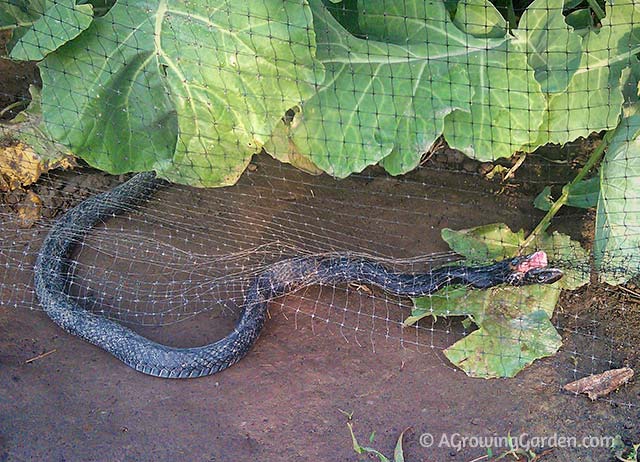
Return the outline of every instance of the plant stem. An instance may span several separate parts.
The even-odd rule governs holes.
[[[509,25],[509,29],[512,30],[516,28],[517,28],[517,20],[514,8],[513,0],[508,0],[507,5],[507,21]]]
[[[522,244],[519,248],[523,249],[529,246],[535,239],[539,235],[546,231],[550,224],[552,219],[557,213],[566,203],[569,197],[570,192],[573,186],[584,179],[589,172],[603,156],[604,152],[609,145],[614,134],[615,130],[611,130],[606,133],[598,147],[592,152],[586,163],[571,182],[562,187],[562,194],[552,205],[546,214]]]
[[[25,105],[26,101],[17,101],[0,110],[0,117],[4,116],[7,112],[17,107]]]
[[[5,31],[11,31],[20,27],[30,27],[35,22],[25,22],[23,23],[10,24],[8,25],[0,26],[0,31],[4,32]]]
[[[606,16],[605,12],[599,4],[598,4],[597,0],[587,0],[587,2],[592,10],[593,10],[598,19],[598,21],[600,21]]]

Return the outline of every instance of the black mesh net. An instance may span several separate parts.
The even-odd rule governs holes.
[[[403,428],[406,458],[432,460],[636,460],[639,442],[637,369],[640,316],[640,184],[639,103],[640,4],[632,1],[380,0],[137,1],[0,0],[0,344],[0,375],[10,398],[1,402],[0,460],[46,459],[345,460],[373,451],[357,444],[369,430],[380,434],[370,445],[390,454]],[[151,353],[153,341],[173,349],[215,344],[249,330],[260,339],[196,359],[192,365]],[[159,376],[216,375],[194,381],[161,381],[136,372],[65,330],[104,348],[133,368]],[[139,182],[138,172],[154,172],[153,190],[117,196],[118,186]],[[152,340],[140,343],[114,333],[119,325]],[[86,445],[74,445],[80,426],[91,434]],[[518,436],[515,446],[491,437]],[[32,438],[53,424],[51,436]],[[352,448],[345,420],[355,432]],[[166,427],[181,435],[166,439]]]

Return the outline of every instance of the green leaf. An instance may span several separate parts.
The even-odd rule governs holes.
[[[554,354],[561,345],[561,338],[549,320],[552,315],[560,293],[559,288],[554,286],[529,286],[521,288],[503,287],[481,291],[460,289],[467,292],[450,298],[447,305],[440,307],[441,314],[448,312],[461,312],[478,325],[478,329],[445,350],[445,355],[457,366],[470,375],[476,377],[512,377],[536,359]],[[424,306],[428,297],[417,300]],[[415,309],[411,314],[418,318],[419,314]]]
[[[567,187],[568,191],[567,201],[565,205],[578,208],[591,208],[596,207],[598,199],[600,187],[600,181],[599,177],[595,177],[581,181],[571,187]],[[553,203],[550,186],[546,186],[540,194],[534,199],[534,206],[541,210],[548,211]]]
[[[563,0],[535,0],[526,10],[520,20],[518,28],[513,32],[525,42],[529,65],[534,69],[536,80],[540,83],[543,93],[559,93],[565,91],[572,77],[578,68],[581,60],[581,37],[569,28],[562,13],[563,7]]]
[[[462,302],[468,297],[468,290],[464,287],[456,287],[450,286],[442,289],[428,297],[413,298],[413,307],[411,315],[404,320],[403,325],[408,326],[413,325],[421,319],[428,316],[436,317],[441,316],[445,317],[452,316],[466,316],[470,315],[468,308]]]
[[[401,158],[390,160],[383,165],[395,174],[411,170],[418,162],[423,149],[430,146],[442,133],[444,116],[457,108],[468,109],[471,95],[464,63],[471,50],[486,50],[504,43],[504,39],[478,39],[463,33],[453,24],[442,2],[389,3],[381,0],[366,2],[366,14],[361,16],[361,28],[370,40],[360,40],[349,33],[329,14],[320,0],[312,0],[315,30],[318,38],[318,58],[326,68],[327,78],[314,97],[304,102],[302,122],[293,133],[293,140],[300,152],[311,158],[318,167],[334,176],[345,177],[383,159],[395,150]]]
[[[445,137],[450,146],[463,152],[470,157],[482,161],[490,161],[503,157],[508,157],[536,139],[542,122],[545,108],[545,99],[533,71],[527,63],[526,45],[522,40],[514,39],[499,48],[470,54],[465,59],[473,92],[470,113],[457,110],[445,117]]]
[[[477,330],[460,340],[444,351],[446,357],[470,376],[484,378],[513,377],[525,367],[537,359],[555,354],[563,343],[545,311],[539,310],[529,313],[523,314],[515,318],[502,318],[498,316],[492,318],[494,323],[487,322]],[[514,303],[514,300],[505,299],[505,303]],[[540,303],[540,299],[534,299],[533,303]],[[556,297],[559,292],[555,291]]]
[[[41,17],[46,8],[47,0],[13,0],[9,1],[4,1],[0,3],[0,28],[23,27],[28,27],[40,17]]]
[[[545,186],[543,190],[538,194],[534,200],[534,206],[539,209],[544,211],[548,211],[553,203],[553,199],[550,186]]]
[[[441,234],[442,238],[447,242],[452,250],[464,256],[472,263],[485,263],[489,260],[499,260],[517,255],[520,249],[520,245],[524,240],[524,233],[523,229],[514,234],[508,226],[502,223],[497,223],[464,230],[457,231],[446,228],[442,229]]]
[[[89,4],[93,6],[95,16],[102,16],[108,12],[115,4],[118,0],[78,0],[78,4]]]
[[[294,113],[290,121],[283,119],[276,126],[270,138],[265,145],[264,149],[269,155],[282,162],[287,163],[308,173],[315,175],[323,173],[310,159],[299,152],[297,147],[291,138],[291,133],[292,127],[296,127],[300,121],[300,109],[297,107],[289,111]]]
[[[637,105],[630,109],[616,130],[600,168],[600,192],[596,220],[596,231],[594,243],[594,257],[600,280],[613,285],[623,284],[640,272],[640,118],[639,109]]]
[[[380,462],[390,462],[390,460],[380,452],[375,449],[368,447],[361,446],[358,442],[353,431],[353,426],[349,421],[347,425],[349,429],[352,441],[354,451],[358,454],[371,454],[376,456]]]
[[[459,28],[467,33],[477,37],[484,37],[497,38],[504,37],[507,32],[507,22],[493,4],[487,0],[464,0],[458,3],[454,18],[454,22]]]
[[[97,18],[82,36],[82,41],[74,40],[47,57],[40,66],[43,82],[43,110],[48,129],[54,136],[95,167],[114,173],[133,171],[156,170],[160,176],[172,181],[200,186],[219,186],[233,184],[248,164],[253,154],[260,151],[288,109],[296,106],[314,93],[315,85],[323,79],[322,67],[314,60],[315,36],[310,29],[312,16],[305,2],[270,0],[255,2],[210,1],[185,3],[175,0],[165,0],[153,4],[121,0],[103,17]],[[108,35],[118,40],[104,41]]]
[[[440,79],[437,84],[430,82],[428,86],[421,86],[417,88],[413,106],[407,107],[399,121],[396,133],[395,144],[390,154],[383,158],[380,163],[389,174],[398,175],[406,173],[416,168],[419,164],[423,153],[429,151],[444,130],[444,116],[456,109],[469,110],[469,104],[461,99],[454,101],[466,93],[468,100],[471,99],[470,87],[468,75],[463,66],[450,65],[447,75],[439,77],[429,69],[428,74],[428,79]],[[428,108],[440,111],[437,115],[424,111]]]
[[[640,5],[634,2],[626,2],[611,4],[607,2],[607,15],[599,29],[590,31],[583,37],[583,52],[579,68],[573,75],[566,90],[561,93],[554,94],[549,98],[544,120],[536,146],[551,142],[562,144],[582,136],[586,137],[593,132],[612,129],[617,126],[623,102],[621,83],[622,70],[631,64],[632,57],[640,51],[640,23],[629,20],[640,15]]]
[[[596,206],[600,187],[600,179],[597,175],[596,177],[578,182],[573,187],[569,188],[569,193],[567,205],[579,208],[590,208]]]
[[[358,0],[343,0],[339,1],[331,0],[323,0],[326,7],[335,19],[347,30],[352,34],[357,36],[362,34],[359,27]]]
[[[44,170],[60,165],[70,165],[74,155],[64,146],[54,141],[42,121],[41,104],[41,95],[38,87],[32,85],[28,88],[31,96],[31,102],[27,108],[9,121],[0,123],[0,141],[7,139],[11,139],[21,141],[30,147],[36,155]]]
[[[40,61],[48,54],[54,51],[67,42],[75,38],[82,32],[87,29],[93,20],[93,9],[91,5],[76,5],[74,0],[55,0],[47,3],[47,9],[12,45],[9,57],[15,60],[23,60]]]
[[[572,12],[568,14],[565,18],[565,22],[570,26],[580,35],[584,35],[588,33],[589,29],[594,27],[595,25],[590,9],[581,9]]]
[[[358,442],[353,431],[353,426],[349,421],[347,424],[350,434],[354,451],[358,454],[371,454],[377,457],[380,462],[390,462],[390,460],[380,452],[375,449],[361,446]],[[402,443],[406,430],[399,435],[394,451],[394,462],[404,462],[404,456]],[[373,431],[369,439],[370,443],[373,443],[374,432]]]
[[[403,441],[405,430],[399,435],[394,451],[394,462],[405,462],[403,448]]]
[[[492,224],[466,230],[456,231],[444,229],[441,234],[453,250],[466,257],[469,263],[513,257],[521,250],[525,253],[544,249],[551,262],[564,262],[570,264],[561,280],[551,285],[537,285],[522,287],[497,287],[485,290],[470,290],[466,287],[448,287],[428,297],[415,298],[411,316],[405,320],[405,324],[410,325],[427,316],[462,316],[478,325],[478,329],[445,350],[445,355],[455,364],[468,374],[477,377],[511,377],[536,359],[554,354],[561,345],[561,338],[550,322],[561,288],[573,290],[587,283],[589,274],[589,255],[578,243],[559,233],[539,236],[526,249],[520,249],[525,240],[523,231],[514,234],[505,224]]]
[[[505,41],[503,37],[495,39],[479,39],[460,31],[451,19],[443,3],[439,1],[422,2],[417,0],[393,3],[380,0],[362,2],[366,7],[367,14],[361,16],[361,28],[370,38],[407,47],[404,56],[414,47],[427,43],[429,47],[423,55],[429,58],[426,72],[413,70],[405,79],[409,82],[415,80],[414,98],[406,102],[401,99],[394,112],[399,121],[394,150],[381,164],[392,174],[406,173],[417,166],[423,152],[427,150],[443,132],[450,145],[479,160],[491,160],[508,156],[537,137],[537,130],[542,121],[545,104],[544,98],[522,51],[522,43],[515,41]],[[393,69],[394,82],[403,76]]]
[[[571,10],[578,7],[579,5],[583,3],[584,0],[565,0],[563,8],[566,11]]]

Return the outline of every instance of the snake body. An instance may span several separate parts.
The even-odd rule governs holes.
[[[346,254],[331,254],[319,256],[302,256],[283,260],[270,266],[253,280],[246,291],[242,312],[235,328],[226,337],[207,345],[191,348],[175,348],[155,342],[114,321],[90,312],[81,306],[65,292],[68,276],[68,266],[71,253],[96,223],[130,210],[149,198],[161,183],[153,173],[142,173],[109,191],[89,198],[70,210],[53,224],[40,249],[35,266],[35,291],[44,309],[51,319],[66,331],[104,349],[134,369],[149,375],[166,378],[190,378],[206,376],[224,370],[244,357],[253,345],[264,325],[269,301],[306,285],[353,282],[376,286],[391,294],[414,297],[429,295],[447,285],[462,284],[477,288],[485,288],[505,283],[516,285],[553,282],[562,276],[560,270],[546,269],[546,260],[541,264],[526,263],[540,258],[540,251],[531,256],[502,261],[486,266],[453,266],[440,268],[423,274],[410,274],[394,272],[375,260]]]

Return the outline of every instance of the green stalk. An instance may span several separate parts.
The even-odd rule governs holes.
[[[518,23],[515,12],[514,7],[513,0],[509,0],[508,3],[508,18],[507,18],[509,25],[509,29],[512,30],[517,28],[517,23]]]
[[[569,197],[570,192],[573,186],[584,179],[591,169],[599,162],[610,143],[615,130],[611,130],[606,133],[598,147],[592,152],[586,163],[571,182],[562,187],[562,194],[552,205],[546,214],[522,244],[519,248],[523,249],[529,246],[535,240],[537,236],[545,232],[551,223],[552,219],[557,213],[566,203]]]
[[[7,31],[11,31],[20,27],[28,27],[32,26],[34,23],[33,21],[31,22],[19,23],[0,26],[0,31],[2,32]]]
[[[587,0],[587,2],[592,10],[593,10],[598,19],[598,21],[600,21],[606,16],[605,12],[598,3],[597,0]]]
[[[11,110],[21,106],[25,105],[26,101],[17,101],[4,108],[1,110],[0,111],[0,119],[6,113]]]

